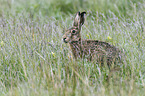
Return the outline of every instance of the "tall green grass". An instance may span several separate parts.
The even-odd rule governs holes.
[[[145,48],[145,5],[144,7],[145,2],[142,0],[93,0],[88,1],[82,0],[79,1],[75,0],[55,0],[41,0],[43,1],[36,0],[26,1],[16,0],[1,0],[0,13],[0,96],[30,96],[67,95],[77,96],[81,95],[84,96],[97,95],[102,96],[106,95],[110,96],[123,95],[121,96],[127,95],[128,96],[145,95],[144,91],[145,89],[145,54],[144,56]],[[74,60],[69,46],[62,41],[62,37],[66,29],[72,26],[73,17],[77,11],[87,11],[86,21],[82,29],[81,34],[83,39],[95,39],[105,41],[110,43],[114,45],[123,50],[126,56],[125,59],[124,64],[120,66],[121,70],[113,72],[111,76],[109,81],[105,81],[110,72],[109,71],[108,67],[100,67],[99,65],[83,60]],[[113,39],[108,39],[108,36],[112,38]]]

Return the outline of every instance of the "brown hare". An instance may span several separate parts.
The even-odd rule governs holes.
[[[108,43],[102,41],[96,40],[82,40],[80,32],[81,30],[82,25],[84,24],[85,19],[84,15],[85,17],[86,12],[81,12],[83,13],[77,12],[76,17],[75,15],[73,27],[67,30],[63,37],[63,41],[66,43],[69,43],[70,46],[74,57],[75,59],[80,58],[84,59],[85,58],[90,61],[94,61],[101,65],[105,63],[110,66],[112,64],[121,62],[121,51],[119,49],[112,45]]]

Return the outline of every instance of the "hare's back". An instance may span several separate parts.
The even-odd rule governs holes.
[[[106,53],[104,54],[113,55],[114,55],[120,52],[120,50],[114,46],[106,42],[101,41],[97,40],[83,40],[82,43],[85,49],[86,47],[87,50],[91,50],[96,51],[94,50],[99,51],[101,51],[102,53],[102,51]]]
[[[101,60],[104,58],[102,57],[107,57],[107,61],[109,65],[114,59],[117,60],[115,59],[119,60],[120,63],[121,59],[121,51],[119,49],[112,45],[106,42],[95,40],[83,40],[82,43],[83,43],[83,47],[84,51],[89,53],[90,52],[92,54],[96,55],[98,59],[98,55],[100,59],[101,57],[102,59]]]

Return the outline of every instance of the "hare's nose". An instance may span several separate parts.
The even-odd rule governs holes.
[[[63,38],[63,40],[66,44],[67,43],[66,38]]]

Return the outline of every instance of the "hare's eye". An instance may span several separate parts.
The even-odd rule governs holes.
[[[72,29],[72,33],[75,33],[77,31],[73,30]]]

